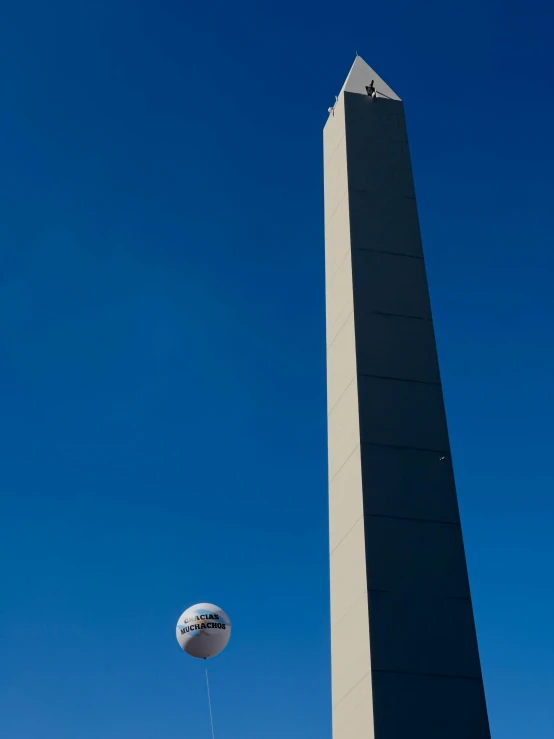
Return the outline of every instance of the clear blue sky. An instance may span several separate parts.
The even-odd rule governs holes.
[[[551,42],[554,14],[552,3],[485,0],[327,4],[283,0],[263,3],[30,0],[5,6],[0,31],[0,480],[2,497],[0,551],[0,734],[8,739],[210,738],[202,665],[179,651],[174,634],[175,620],[186,606],[206,599],[226,608],[235,626],[230,647],[211,666],[216,739],[330,739],[330,721],[321,129],[357,50],[405,100],[493,739],[545,739],[553,737],[554,648],[553,347],[554,54]]]

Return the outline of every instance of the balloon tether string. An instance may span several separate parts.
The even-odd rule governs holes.
[[[215,739],[213,720],[212,711],[210,692],[209,680],[208,675],[208,670],[206,667],[206,680],[207,690],[208,702],[210,717],[210,722],[212,735],[212,739]]]

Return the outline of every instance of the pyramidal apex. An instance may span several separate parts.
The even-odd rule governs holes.
[[[383,96],[398,101],[402,100],[391,88],[360,56],[356,56],[353,64],[343,86],[341,92],[347,92],[368,95],[367,87],[373,82],[377,96]]]

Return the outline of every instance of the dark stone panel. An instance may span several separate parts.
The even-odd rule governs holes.
[[[428,319],[432,318],[424,263],[422,259],[387,253],[380,253],[356,249],[352,253],[352,263],[354,302],[357,315],[363,316],[371,312],[381,312]]]
[[[369,514],[459,523],[459,515],[452,464],[449,453],[390,447],[385,447],[363,444],[361,452],[364,506],[364,513]]]
[[[381,672],[375,671],[372,676],[375,739],[490,739],[490,735],[483,684],[480,680]]]
[[[414,198],[398,197],[389,197],[384,195],[350,188],[349,194],[351,249],[367,249],[422,257],[423,255],[416,202]]]
[[[369,142],[352,142],[348,139],[348,184],[350,189],[363,190],[371,194],[393,197],[415,198],[415,192],[412,175],[407,144],[398,144],[394,146],[384,146],[378,141],[373,142],[370,147]],[[365,157],[370,156],[368,149],[372,149],[370,166],[359,164]]]
[[[470,598],[470,592],[460,525],[408,519],[389,518],[365,514],[366,565],[368,589],[403,594],[415,593],[419,596],[436,596],[446,598]]]
[[[365,314],[355,314],[357,369],[359,375],[371,375],[433,383],[440,383],[440,377],[432,321],[415,318],[366,312]]]
[[[382,99],[373,99],[358,95],[347,95],[345,99],[345,109],[347,136],[348,187],[373,193],[392,196],[415,197],[412,172],[402,104]]]
[[[372,669],[380,670],[481,678],[480,664],[472,608],[470,600],[428,597],[413,593],[407,595],[402,593],[369,591],[369,609]]]
[[[381,98],[376,100],[354,93],[346,92],[344,96],[345,114],[345,123],[347,127],[348,138],[367,138],[371,139],[378,137],[391,142],[407,143],[407,131],[403,105],[401,101],[393,101]]]
[[[436,385],[364,376],[358,376],[358,396],[361,439],[362,443],[367,443],[442,451],[448,451],[449,445],[441,386]]]

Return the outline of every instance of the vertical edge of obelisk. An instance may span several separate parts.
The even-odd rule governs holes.
[[[352,276],[352,258],[350,240],[350,211],[346,154],[346,136],[343,95],[341,93],[324,129],[325,243],[326,285],[329,504],[331,629],[333,739],[373,739],[373,710],[370,655],[362,481],[361,474],[360,438]]]

